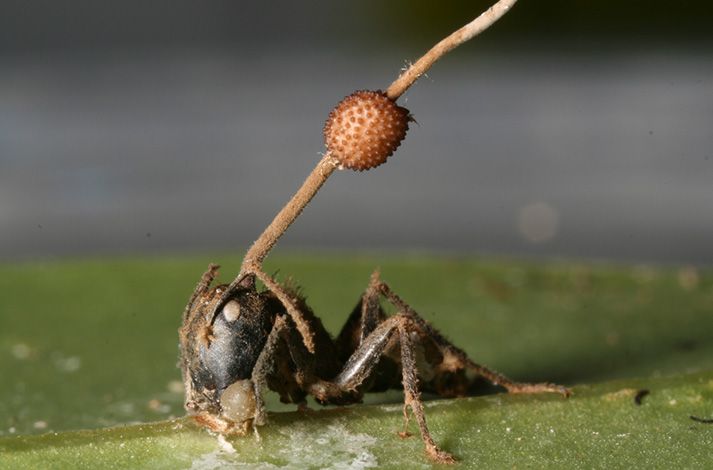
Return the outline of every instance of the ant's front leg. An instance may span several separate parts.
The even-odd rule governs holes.
[[[316,318],[308,318],[299,306],[300,302],[299,297],[285,288],[262,270],[260,266],[254,265],[249,265],[246,271],[256,276],[275,297],[282,303],[301,335],[304,343],[307,348],[311,353],[315,353],[316,343],[315,332],[312,324]]]
[[[281,316],[277,316],[264,347],[259,356],[251,375],[251,381],[253,385],[255,399],[256,403],[253,421],[253,427],[264,425],[267,420],[263,395],[266,388],[268,388],[267,381],[267,376],[276,369],[275,358],[283,332],[286,327],[285,320]]]

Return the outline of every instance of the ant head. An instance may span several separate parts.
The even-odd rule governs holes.
[[[259,356],[263,349],[274,321],[274,314],[267,299],[257,292],[253,282],[246,282],[228,292],[229,286],[221,285],[211,288],[212,275],[209,280],[200,285],[190,302],[180,331],[181,365],[186,393],[185,407],[191,414],[200,415],[206,413],[223,420],[223,424],[248,420],[254,412],[255,396],[250,378]]]

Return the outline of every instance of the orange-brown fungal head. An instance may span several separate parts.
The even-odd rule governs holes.
[[[380,91],[363,91],[357,91],[346,97],[331,111],[324,127],[325,144],[330,155],[337,160],[341,167],[359,171],[367,170],[382,164],[399,146],[406,134],[411,117],[408,110],[399,106]]]

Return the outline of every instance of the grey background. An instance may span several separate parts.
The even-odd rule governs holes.
[[[321,126],[333,104],[356,88],[385,88],[405,64],[476,13],[486,2],[276,2],[269,4],[245,2],[47,2],[6,2],[0,27],[0,260],[46,259],[56,257],[242,249],[255,238],[316,163],[323,148]],[[279,244],[280,249],[385,249],[577,257],[703,265],[713,263],[713,66],[709,7],[690,3],[672,12],[665,2],[633,2],[617,12],[617,2],[522,2],[494,28],[441,61],[401,101],[418,119],[401,148],[386,165],[365,173],[337,172]]]

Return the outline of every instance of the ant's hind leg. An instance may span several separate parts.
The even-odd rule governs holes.
[[[331,381],[318,381],[310,389],[310,393],[323,403],[346,404],[350,398],[350,392],[358,392],[359,386],[371,377],[384,354],[400,349],[401,363],[401,377],[405,396],[404,403],[404,411],[405,425],[408,421],[407,411],[409,407],[416,418],[427,453],[432,459],[440,463],[453,463],[455,458],[437,446],[428,429],[418,386],[418,375],[415,342],[423,335],[418,326],[408,314],[400,313],[382,321],[359,345],[344,366],[341,372]],[[399,346],[395,343],[394,339],[398,340]]]
[[[509,393],[518,394],[530,394],[547,392],[560,394],[566,397],[571,396],[571,391],[566,387],[551,383],[524,383],[516,382],[497,372],[471,360],[464,351],[455,346],[397,295],[391,289],[386,283],[379,281],[375,287],[389,302],[408,315],[418,327],[439,349],[443,357],[442,361],[439,367],[441,371],[448,372],[469,371],[485,379],[495,385],[505,388]]]
[[[407,321],[399,324],[398,328],[400,343],[402,366],[402,380],[405,398],[404,407],[405,426],[408,422],[407,408],[410,407],[417,421],[422,439],[425,445],[426,451],[430,458],[439,463],[455,463],[455,457],[439,448],[433,439],[428,429],[418,386],[418,374],[417,370],[413,343],[407,328]]]

